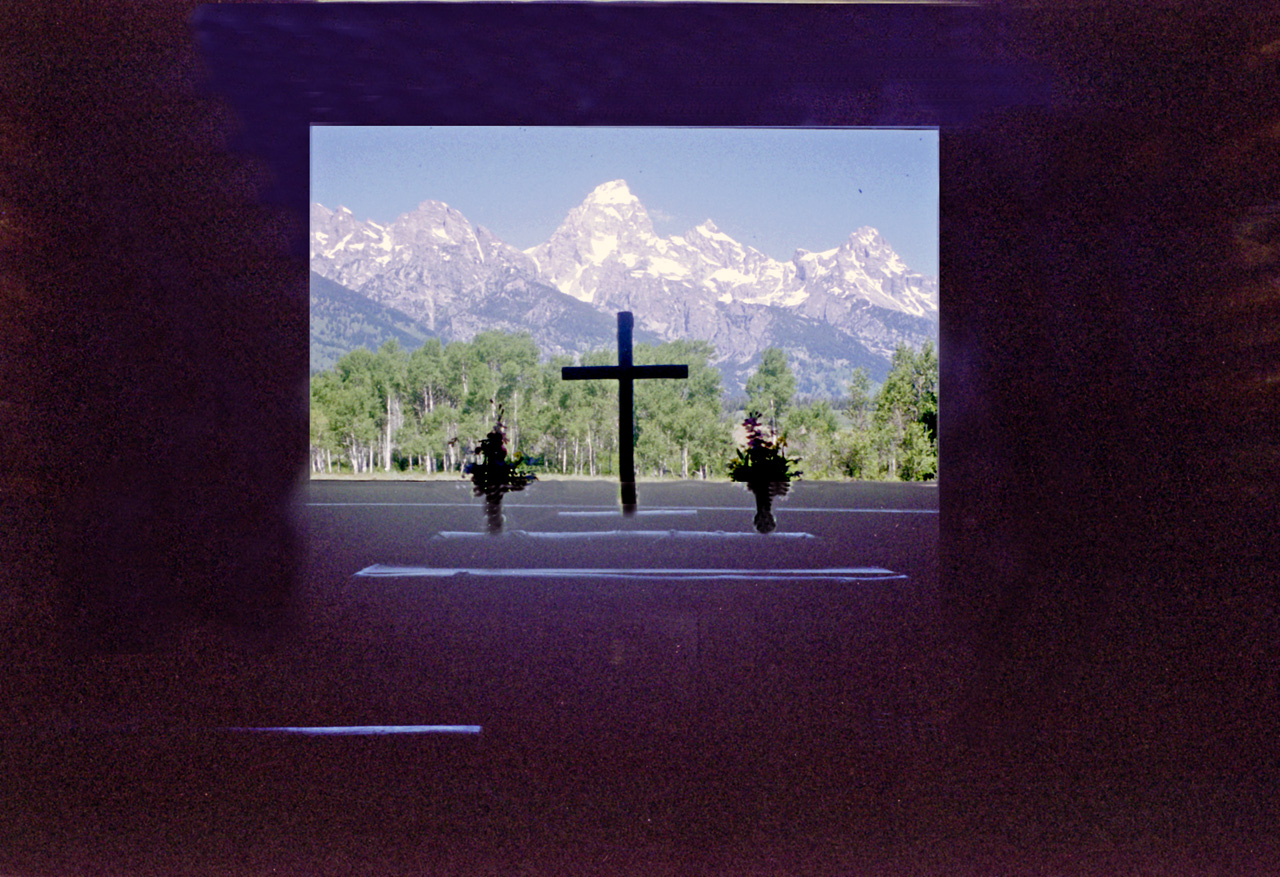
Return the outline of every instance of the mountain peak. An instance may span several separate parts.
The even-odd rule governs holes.
[[[598,185],[587,197],[587,201],[596,204],[626,204],[638,201],[635,195],[631,193],[625,181],[618,179]]]
[[[521,253],[442,201],[426,200],[388,225],[356,221],[350,209],[312,204],[311,262],[314,271],[378,305],[394,309],[447,341],[468,338],[483,328],[528,328],[557,353],[581,351],[599,340],[596,335],[571,341],[572,325],[608,328],[617,310],[633,310],[644,328],[660,339],[699,339],[713,342],[731,383],[739,383],[748,364],[765,346],[782,344],[813,352],[807,379],[812,387],[838,384],[837,372],[862,363],[887,373],[893,349],[902,341],[917,345],[937,332],[937,281],[909,272],[877,230],[864,225],[839,245],[817,253],[798,248],[791,262],[780,262],[734,239],[708,217],[683,235],[658,238],[645,208],[623,179],[598,184],[567,215],[548,240]],[[735,217],[725,216],[731,230],[737,228]]]
[[[735,239],[721,231],[718,227],[712,220],[708,218],[702,223],[694,228],[693,231],[702,237],[713,241],[717,241],[735,248],[741,248],[741,245]]]
[[[850,245],[857,243],[868,244],[875,242],[879,242],[883,243],[883,239],[877,229],[869,226],[863,226],[852,233],[846,242]]]

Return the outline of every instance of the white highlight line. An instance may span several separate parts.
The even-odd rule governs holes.
[[[258,733],[313,736],[369,736],[419,734],[454,734],[477,735],[481,733],[482,727],[478,725],[370,725],[366,726],[327,726],[233,727],[224,729],[233,732]]]
[[[509,538],[539,540],[622,538],[637,537],[643,539],[669,538],[678,540],[747,539],[759,540],[765,538],[771,541],[791,539],[816,539],[815,535],[805,532],[772,533],[765,536],[752,532],[654,530],[624,530],[569,532],[553,532],[516,530],[498,535]],[[435,538],[442,539],[467,539],[471,538],[487,540],[494,538],[493,534],[470,531],[440,531]]]
[[[304,504],[308,507],[464,507],[476,505],[475,503],[457,502],[311,502]]]
[[[661,568],[650,569],[618,568],[439,568],[374,564],[353,574],[360,577],[400,578],[417,577],[430,578],[493,577],[575,579],[648,579],[693,581],[712,580],[780,581],[801,581],[816,580],[840,582],[906,579],[906,575],[881,568],[867,567],[799,569]]]
[[[698,513],[698,509],[653,509],[651,510],[640,510],[630,513],[639,516],[669,516],[673,515],[694,516]],[[620,510],[614,510],[610,511],[602,510],[600,511],[560,511],[557,515],[572,517],[616,517],[625,514]]]

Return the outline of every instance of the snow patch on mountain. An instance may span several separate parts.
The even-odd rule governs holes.
[[[611,254],[618,250],[618,235],[599,235],[592,238],[589,243],[590,251],[588,257],[594,264],[601,264]]]
[[[673,278],[682,278],[690,275],[690,270],[680,263],[672,259],[660,257],[651,257],[647,263],[647,273],[655,276]]]
[[[638,203],[638,199],[631,193],[624,180],[615,180],[600,185],[588,196],[587,201],[599,205],[626,204]]]

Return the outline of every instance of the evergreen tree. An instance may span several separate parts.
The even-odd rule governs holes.
[[[872,419],[875,404],[870,377],[865,368],[854,369],[849,385],[849,396],[844,410],[849,422],[849,429],[837,438],[836,454],[840,469],[846,476],[858,479],[873,479],[881,476]]]
[[[748,399],[748,409],[759,413],[775,430],[785,415],[796,389],[796,380],[788,364],[785,352],[778,348],[772,347],[763,351],[760,364],[755,372],[749,377],[745,387]]]
[[[846,404],[845,412],[854,431],[864,431],[869,429],[872,407],[871,380],[866,368],[858,367],[853,372],[849,385],[849,397]]]

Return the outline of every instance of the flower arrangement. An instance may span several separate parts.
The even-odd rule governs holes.
[[[799,458],[788,459],[785,452],[786,436],[779,436],[770,428],[760,423],[760,414],[752,412],[743,422],[747,437],[747,447],[736,451],[736,457],[728,462],[728,472],[732,480],[750,483],[771,483],[786,482],[798,478],[803,474],[801,470],[794,468]]]
[[[773,498],[787,495],[790,480],[801,477],[802,471],[794,467],[799,459],[788,459],[785,452],[785,436],[779,436],[772,429],[761,424],[759,414],[752,412],[743,422],[747,437],[747,447],[736,451],[736,457],[728,462],[728,471],[732,480],[745,483],[756,499],[755,529],[761,533],[769,533],[776,529],[777,523],[772,511]]]
[[[523,460],[518,454],[514,460],[508,460],[505,442],[505,432],[501,418],[503,413],[499,411],[499,417],[493,428],[473,451],[480,459],[465,465],[464,474],[470,475],[476,495],[499,499],[504,492],[521,490],[537,477],[523,467]]]

